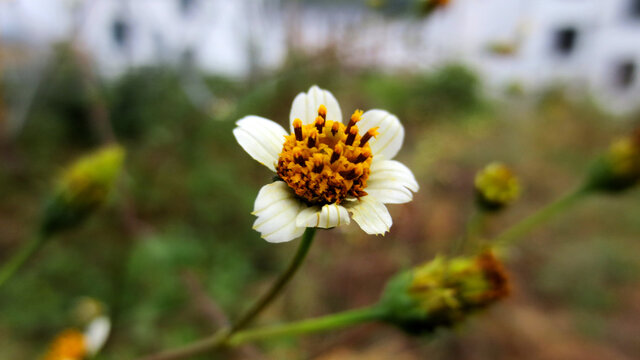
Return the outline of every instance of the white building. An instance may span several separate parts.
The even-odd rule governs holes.
[[[484,77],[489,89],[502,90],[510,84],[518,83],[526,90],[535,90],[562,82],[571,88],[586,89],[608,108],[618,112],[630,111],[640,102],[640,0],[453,0],[447,8],[426,19],[386,18],[379,13],[351,2],[347,4],[315,2],[296,6],[268,0],[6,0],[0,3],[0,42],[15,41],[40,48],[53,41],[68,37],[76,30],[77,38],[89,50],[104,75],[115,75],[133,66],[151,63],[177,64],[188,56],[203,70],[239,76],[245,75],[254,66],[273,69],[282,63],[290,44],[311,52],[330,45],[336,48],[344,61],[356,66],[376,66],[384,69],[424,70],[449,61],[465,62],[477,70]]]

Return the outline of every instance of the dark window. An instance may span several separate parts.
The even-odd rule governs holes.
[[[629,15],[634,19],[640,20],[640,0],[631,0],[629,4]]]
[[[622,61],[617,65],[615,69],[614,80],[617,87],[621,89],[627,89],[632,86],[635,80],[637,70],[636,69],[636,64],[632,61]]]
[[[567,56],[573,53],[576,47],[579,35],[578,31],[572,27],[566,27],[556,30],[554,37],[554,51],[558,54],[563,56]]]
[[[180,10],[185,16],[190,14],[196,6],[197,0],[179,0],[179,4]]]
[[[114,41],[118,46],[123,47],[127,45],[129,38],[130,32],[130,28],[128,23],[123,19],[119,18],[114,21],[112,25],[112,36]]]

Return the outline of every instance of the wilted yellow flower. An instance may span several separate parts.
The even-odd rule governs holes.
[[[461,322],[469,315],[488,306],[505,297],[509,294],[508,276],[502,264],[492,253],[487,251],[473,258],[464,257],[452,258],[438,257],[432,261],[397,276],[391,280],[381,301],[381,308],[387,312],[385,320],[413,333],[431,332],[439,327],[449,327]]]
[[[499,210],[517,199],[520,193],[520,187],[518,179],[506,165],[498,162],[493,162],[477,173],[474,181],[477,201],[479,206],[486,210]]]
[[[606,154],[597,161],[592,168],[587,183],[587,188],[595,190],[614,192],[623,191],[637,184],[640,179],[640,127],[629,136],[621,138],[613,142]]]
[[[58,180],[53,194],[45,210],[45,214],[43,228],[45,232],[55,231],[75,225],[104,203],[115,183],[116,178],[121,169],[124,157],[124,149],[116,145],[112,145],[82,157],[65,169]]]

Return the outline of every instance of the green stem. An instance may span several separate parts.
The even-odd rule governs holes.
[[[229,336],[233,334],[247,325],[263,310],[270,304],[294,275],[305,258],[313,241],[316,230],[315,228],[307,228],[302,236],[301,242],[295,255],[291,261],[287,269],[283,272],[272,286],[269,291],[259,298],[257,302],[238,320],[234,324],[231,328]]]
[[[213,335],[183,347],[176,349],[167,351],[139,359],[141,360],[175,360],[188,358],[219,348],[223,346],[228,337],[228,331],[218,331]]]
[[[44,241],[45,241],[46,237],[39,233],[33,236],[26,244],[22,246],[20,250],[9,259],[0,269],[0,287],[2,287],[5,282],[14,275],[14,274],[24,263],[30,256],[34,254]]]
[[[270,338],[277,337],[295,336],[305,334],[318,332],[345,327],[365,322],[374,321],[380,319],[384,313],[378,308],[373,306],[325,316],[317,318],[290,323],[248,330],[240,332],[233,336],[228,340],[227,344],[231,346],[236,346],[248,342]]]
[[[588,188],[584,187],[580,187],[573,191],[572,191],[533,214],[518,223],[497,236],[492,242],[496,246],[505,247],[512,244],[535,227],[540,224],[548,220],[559,213],[563,211],[581,199],[590,192]]]
[[[301,265],[307,254],[313,241],[316,230],[315,228],[307,228],[302,236],[300,244],[297,251],[286,270],[282,273],[266,294],[261,296],[255,304],[241,316],[239,320],[229,329],[223,329],[208,337],[187,346],[142,358],[142,360],[172,360],[188,358],[205,352],[225,346],[227,342],[233,335],[246,326],[273,301],[293,276]]]
[[[476,208],[469,219],[466,225],[465,234],[461,236],[456,239],[451,247],[450,253],[453,256],[463,253],[468,242],[473,240],[481,233],[484,223],[485,218],[485,214],[483,210]]]

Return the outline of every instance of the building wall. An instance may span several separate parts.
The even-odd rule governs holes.
[[[450,61],[466,62],[483,75],[490,90],[498,94],[510,84],[518,83],[526,90],[538,90],[560,81],[572,88],[589,90],[605,107],[625,113],[640,103],[640,11],[632,17],[632,0],[453,0],[447,9],[437,12],[427,19],[388,18],[375,11],[352,5],[289,5],[283,8],[276,0],[93,0],[89,1],[7,0],[0,3],[0,29],[4,38],[39,46],[71,36],[76,31],[79,41],[88,49],[104,74],[117,75],[132,66],[154,63],[180,64],[186,57],[204,71],[244,77],[256,67],[268,68],[277,67],[284,61],[289,44],[310,52],[333,46],[343,61],[354,66],[373,66],[389,70],[426,70]]]

